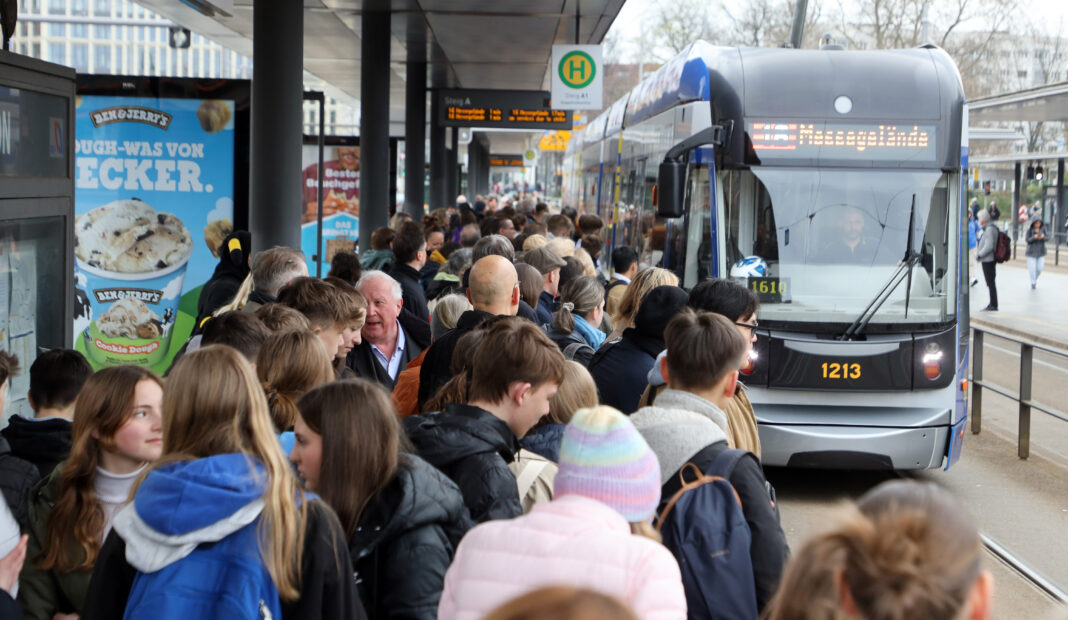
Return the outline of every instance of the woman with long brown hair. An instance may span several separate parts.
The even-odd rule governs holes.
[[[337,512],[345,532],[362,603],[373,618],[435,618],[444,576],[459,540],[472,525],[459,490],[448,478],[412,453],[387,393],[379,384],[358,378],[321,386],[307,393],[299,402],[300,414],[295,426],[297,443],[290,457],[309,487]]]
[[[331,510],[315,498],[306,497],[278,445],[263,390],[250,364],[237,352],[224,346],[208,346],[183,357],[171,370],[165,391],[162,458],[144,473],[134,491],[133,502],[115,515],[114,530],[101,549],[82,618],[223,618],[246,617],[301,618],[364,618],[353,586],[351,564],[341,542],[342,530]]]
[[[102,544],[119,509],[127,503],[133,483],[148,463],[159,458],[162,450],[162,381],[153,371],[133,366],[115,366],[90,375],[76,401],[73,418],[71,451],[68,459],[58,465],[50,476],[36,485],[30,494],[30,522],[27,560],[20,577],[19,599],[26,618],[50,620],[57,614],[77,614],[82,612],[92,571]]]

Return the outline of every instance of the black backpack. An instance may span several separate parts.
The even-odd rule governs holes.
[[[750,553],[751,533],[742,511],[741,500],[728,479],[739,461],[748,451],[728,448],[716,456],[708,472],[702,473],[694,463],[688,463],[681,468],[679,474],[682,486],[669,501],[657,520],[657,527],[663,538],[663,544],[673,553],[679,564],[687,602],[689,619],[754,620],[758,617],[757,600]],[[694,479],[687,481],[687,474]]]

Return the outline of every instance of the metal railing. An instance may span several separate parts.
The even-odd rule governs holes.
[[[972,325],[972,375],[970,381],[972,389],[971,406],[971,429],[973,434],[979,434],[981,430],[983,389],[989,390],[1017,402],[1019,407],[1018,422],[1018,456],[1022,459],[1028,458],[1030,450],[1031,409],[1045,413],[1068,423],[1068,414],[1032,400],[1033,355],[1035,350],[1047,352],[1068,360],[1068,351],[1037,343],[1033,341],[1016,337],[997,330],[977,327]],[[1020,345],[1020,356],[1019,393],[1014,393],[1002,387],[983,380],[983,346],[985,333]]]

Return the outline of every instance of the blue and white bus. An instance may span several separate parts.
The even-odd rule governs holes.
[[[572,151],[582,155],[564,202],[601,215],[607,223],[605,256],[622,243],[635,247],[643,265],[673,269],[687,290],[707,276],[737,277],[761,296],[755,358],[742,376],[758,418],[765,465],[887,469],[947,468],[958,458],[966,419],[966,372],[968,351],[967,240],[962,171],[967,165],[966,112],[960,75],[947,53],[935,47],[887,51],[809,50],[717,47],[698,42],[662,67],[586,127]]]

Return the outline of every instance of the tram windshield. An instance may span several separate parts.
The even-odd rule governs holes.
[[[911,282],[901,282],[871,320],[872,327],[882,325],[882,331],[894,331],[904,324],[941,324],[951,320],[955,312],[957,272],[957,213],[951,206],[950,176],[940,171],[761,167],[722,173],[720,180],[726,222],[724,244],[725,272],[744,281],[761,296],[760,321],[773,326],[780,323],[827,324],[830,331],[857,318],[884,287],[911,250],[921,256],[912,269]],[[759,276],[761,262],[751,257],[759,257],[767,267],[764,276]]]

